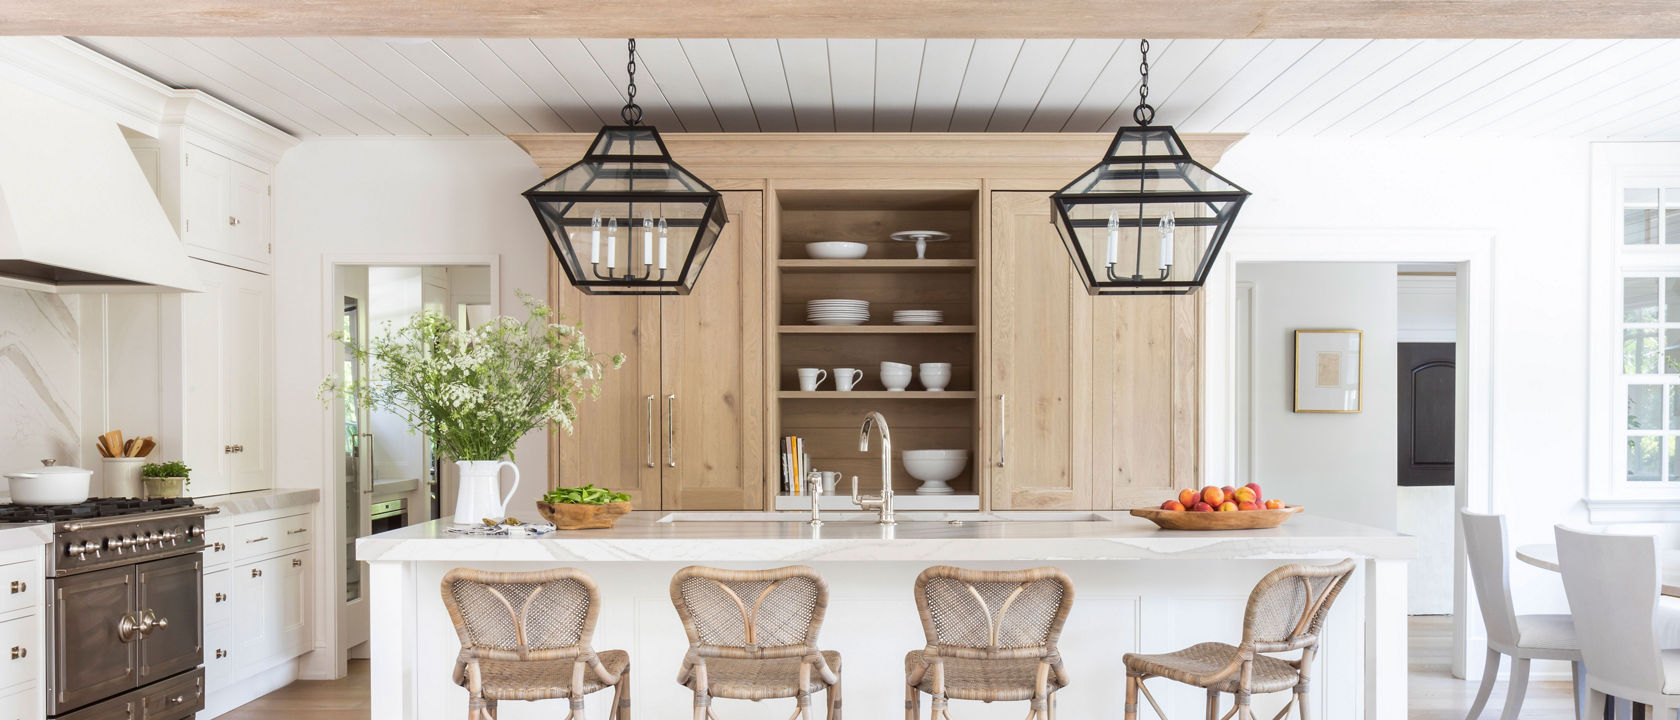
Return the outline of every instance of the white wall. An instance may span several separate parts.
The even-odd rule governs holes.
[[[1412,614],[1449,614],[1453,612],[1453,575],[1456,491],[1453,486],[1397,487],[1398,530],[1418,538],[1418,558],[1408,566],[1408,612]],[[1399,278],[1397,338],[1399,342],[1456,343],[1457,321],[1456,279],[1452,277],[1426,276],[1403,276]]]
[[[1237,266],[1237,279],[1253,284],[1253,400],[1254,476],[1268,496],[1309,507],[1314,514],[1391,529],[1396,528],[1396,403],[1395,396],[1396,276],[1393,264],[1319,263],[1262,263]],[[1363,332],[1362,365],[1362,412],[1350,414],[1314,414],[1293,412],[1294,368],[1294,331],[1302,329],[1356,329]]]

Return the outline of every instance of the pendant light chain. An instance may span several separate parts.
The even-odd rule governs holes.
[[[643,110],[635,101],[637,90],[635,75],[637,67],[636,60],[636,41],[633,37],[628,42],[628,51],[627,72],[629,80],[626,94],[627,100],[621,111],[621,116],[627,125],[634,126],[639,125],[643,116]]]
[[[1139,91],[1139,104],[1134,110],[1133,117],[1139,126],[1148,126],[1155,117],[1155,108],[1148,103],[1150,67],[1148,57],[1151,43],[1146,39],[1141,39],[1140,44],[1141,61],[1139,68],[1141,79]]]

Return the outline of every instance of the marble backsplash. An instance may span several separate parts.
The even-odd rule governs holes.
[[[80,306],[79,298],[0,287],[0,473],[38,467],[42,458],[53,458],[63,465],[83,463],[80,434],[81,374],[79,339]]]

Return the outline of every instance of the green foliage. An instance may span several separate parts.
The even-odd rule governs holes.
[[[359,361],[369,363],[372,377],[351,388],[332,378],[322,383],[323,400],[333,393],[347,393],[370,408],[383,409],[401,415],[412,428],[427,433],[440,455],[455,460],[492,460],[511,456],[516,442],[526,434],[551,422],[570,432],[577,417],[579,399],[599,395],[599,383],[607,367],[618,368],[624,361],[623,354],[607,358],[590,352],[580,326],[549,318],[553,312],[530,294],[519,295],[529,314],[524,322],[504,315],[472,330],[459,330],[445,315],[425,310],[401,327],[388,326],[363,348],[353,345],[342,332],[334,335]]]
[[[542,498],[544,502],[570,504],[601,505],[617,502],[628,502],[632,498],[627,494],[613,491],[603,488],[596,488],[592,483],[583,487],[567,488],[559,488],[548,491]]]
[[[147,463],[142,466],[141,475],[147,478],[172,478],[177,477],[184,478],[183,486],[190,486],[190,469],[183,461],[171,461],[162,463]]]

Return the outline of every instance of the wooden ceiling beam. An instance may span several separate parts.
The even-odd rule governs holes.
[[[878,38],[1063,38],[1140,37],[1165,38],[1680,38],[1680,16],[1672,0],[1023,0],[1012,2],[985,0],[646,0],[630,4],[581,0],[102,0],[7,0],[0,14],[0,35],[255,37],[259,36],[499,37]]]

